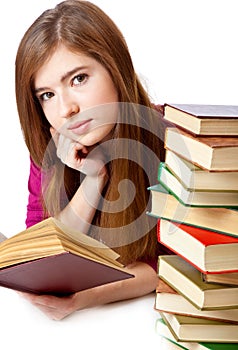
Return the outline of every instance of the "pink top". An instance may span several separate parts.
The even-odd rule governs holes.
[[[26,222],[26,227],[29,227],[43,220],[44,216],[44,213],[43,208],[41,202],[41,170],[30,158],[30,172],[28,182],[28,192],[29,190],[27,209],[27,214],[25,224]]]

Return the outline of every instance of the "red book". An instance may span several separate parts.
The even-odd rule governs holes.
[[[157,235],[158,241],[189,262],[202,272],[206,274],[213,273],[238,272],[238,238],[197,227],[181,224],[166,220],[160,219],[157,225]]]

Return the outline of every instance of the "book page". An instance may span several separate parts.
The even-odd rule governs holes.
[[[0,232],[0,243],[7,239],[7,238],[4,234]]]

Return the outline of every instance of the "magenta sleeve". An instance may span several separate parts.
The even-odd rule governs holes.
[[[158,258],[154,259],[148,259],[148,260],[146,259],[141,261],[147,264],[152,267],[155,271],[156,273],[157,271]]]
[[[29,192],[28,197],[27,212],[26,219],[25,224],[26,222],[26,227],[29,227],[43,220],[44,214],[44,213],[41,201],[41,169],[35,164],[31,158],[30,159],[30,171],[28,181],[28,190]]]

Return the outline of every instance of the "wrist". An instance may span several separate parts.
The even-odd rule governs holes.
[[[107,171],[105,167],[103,167],[97,174],[93,175],[87,175],[86,177],[90,182],[95,183],[99,183],[97,184],[104,187],[108,181],[109,177]]]

